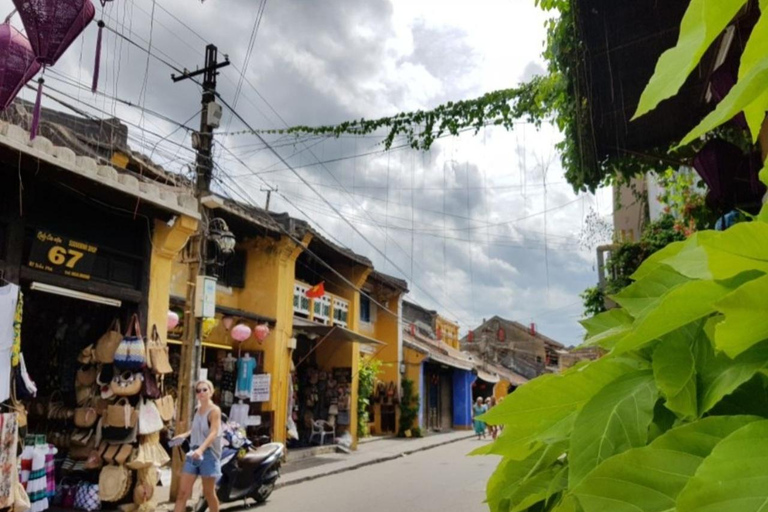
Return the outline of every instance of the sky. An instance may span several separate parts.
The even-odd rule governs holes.
[[[173,171],[188,172],[193,158],[188,131],[178,125],[199,125],[200,87],[189,81],[173,83],[170,73],[203,65],[205,44],[212,43],[232,61],[218,78],[218,91],[252,127],[265,130],[293,125],[325,125],[363,117],[369,119],[409,110],[432,108],[445,102],[473,98],[493,90],[512,87],[545,70],[542,53],[547,15],[534,6],[534,0],[485,0],[476,3],[428,0],[340,0],[329,2],[297,0],[111,0],[104,8],[96,1],[96,19],[105,21],[99,93],[91,94],[97,28],[94,21],[46,74],[47,92],[97,117],[117,116],[130,124],[130,145]],[[582,241],[589,212],[608,223],[611,217],[610,191],[577,195],[565,181],[555,145],[563,137],[553,127],[518,124],[512,132],[494,127],[441,139],[428,152],[399,148],[384,152],[381,134],[335,138],[268,136],[267,140],[293,169],[289,169],[252,134],[239,133],[247,127],[226,110],[215,140],[216,190],[264,207],[267,187],[274,189],[269,209],[308,219],[327,236],[371,259],[378,270],[409,281],[409,299],[459,322],[463,331],[494,315],[537,326],[537,330],[570,346],[582,340],[580,292],[596,283],[594,245],[605,240]],[[0,0],[0,15],[12,11],[11,0]],[[250,53],[248,47],[263,4],[263,9]],[[47,97],[43,106],[63,109]],[[33,100],[34,92],[24,91],[23,98]],[[18,14],[10,22],[21,29]]]

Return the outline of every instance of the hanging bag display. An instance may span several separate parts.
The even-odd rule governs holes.
[[[141,400],[139,407],[139,435],[146,435],[161,431],[164,426],[163,421],[157,408],[153,401],[145,400]]]
[[[129,323],[125,335],[120,342],[114,356],[114,363],[119,368],[127,370],[140,370],[146,365],[146,348],[141,333],[138,317],[135,313]]]
[[[98,372],[96,366],[88,364],[86,364],[77,369],[76,380],[76,385],[85,387],[92,386],[96,381],[97,374]]]
[[[126,398],[122,398],[113,405],[108,405],[104,425],[106,427],[131,428],[136,426],[137,416],[135,409],[131,406]]]
[[[133,396],[139,394],[142,388],[143,382],[143,377],[141,373],[135,373],[130,371],[126,371],[114,377],[110,385],[110,389],[114,395],[121,397]]]
[[[95,407],[94,408],[90,402],[86,406],[75,409],[74,418],[75,427],[84,428],[91,428],[95,424],[98,419],[99,414]]]
[[[155,399],[160,398],[162,394],[158,385],[156,375],[148,368],[143,369],[143,386],[142,393],[144,397]]]
[[[113,363],[115,353],[122,339],[122,335],[120,329],[120,323],[118,319],[115,319],[110,326],[109,330],[103,335],[99,339],[96,343],[94,351],[94,358],[96,362],[103,363]]]
[[[152,326],[152,334],[148,342],[147,350],[148,354],[148,359],[147,363],[154,373],[161,375],[169,374],[173,371],[169,361],[169,351],[167,345],[160,336],[156,325]]]
[[[132,482],[132,472],[127,468],[123,466],[113,465],[107,465],[102,468],[99,477],[99,497],[102,502],[116,502],[122,500],[129,493]]]

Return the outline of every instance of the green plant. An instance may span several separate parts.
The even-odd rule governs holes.
[[[768,209],[766,205],[757,217],[723,231],[698,231],[683,241],[672,242],[649,256],[631,276],[633,282],[612,298],[621,306],[582,322],[588,333],[586,343],[610,351],[600,360],[579,365],[559,375],[544,375],[521,387],[483,417],[486,422],[507,426],[497,441],[474,452],[478,454],[496,454],[504,457],[487,485],[487,499],[492,511],[543,510],[557,512],[655,511],[696,512],[761,511],[768,502],[768,466],[764,463],[768,455],[768,319],[765,298],[768,293]],[[641,102],[640,115],[676,92],[707,48],[746,0],[692,0],[682,24],[679,46],[663,55]],[[694,138],[746,108],[760,107],[747,115],[753,130],[764,117],[768,101],[768,18],[761,16],[742,57],[739,83],[693,133]],[[768,182],[768,166],[760,174],[762,182]],[[659,244],[666,235],[654,233]]]
[[[585,310],[583,315],[586,317],[593,316],[605,311],[606,310],[605,303],[605,294],[599,286],[594,286],[596,287],[588,288],[581,293],[580,296],[582,298]]]
[[[408,379],[404,379],[401,384],[402,390],[400,404],[400,417],[399,422],[398,437],[407,437],[405,432],[410,431],[411,437],[421,437],[421,432],[418,426],[419,406],[419,395],[414,390],[414,382]]]
[[[358,437],[362,438],[370,436],[369,424],[370,420],[368,409],[371,397],[374,391],[377,377],[381,372],[382,362],[377,359],[364,360],[361,356],[360,365],[360,369],[358,375],[359,380],[358,387]]]

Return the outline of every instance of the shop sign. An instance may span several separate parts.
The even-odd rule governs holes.
[[[38,230],[33,241],[28,264],[32,268],[48,272],[86,280],[91,279],[91,274],[98,250],[96,246],[80,241],[74,240],[64,236],[54,234],[44,230]]]
[[[270,396],[271,374],[265,373],[267,374],[257,374],[253,376],[252,383],[252,387],[251,402],[267,402],[270,400]]]
[[[195,293],[196,297],[195,314],[196,317],[211,318],[215,318],[216,296],[216,278],[209,276],[198,276],[197,279]]]

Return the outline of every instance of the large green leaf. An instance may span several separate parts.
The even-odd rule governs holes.
[[[580,322],[587,332],[587,339],[594,336],[598,335],[615,328],[630,325],[633,320],[632,316],[625,310],[620,308],[615,308],[610,310],[603,312],[588,319],[582,320]]]
[[[724,397],[714,408],[709,411],[709,415],[744,415],[748,414],[761,416],[767,419],[768,415],[768,384],[766,377],[763,373],[758,373],[748,381],[740,386],[732,393]],[[762,372],[767,371],[763,368]]]
[[[764,342],[754,346],[734,359],[727,357],[723,352],[713,356],[700,372],[699,387],[699,412],[702,414],[708,411],[718,404],[722,398],[733,392],[740,386],[751,379],[759,371],[764,368],[768,362],[768,342]]]
[[[715,344],[718,349],[722,350],[731,357],[735,357],[759,342],[768,339],[768,285],[768,276],[763,276],[741,286],[718,302],[716,306],[717,310],[724,314],[724,320],[717,325],[715,332]]]
[[[690,280],[667,265],[661,264],[641,279],[624,288],[621,292],[611,298],[635,318],[640,318],[659,303],[662,296],[666,293]]]
[[[708,115],[690,132],[684,138],[680,145],[685,145],[700,137],[720,125],[728,121],[736,115],[754,103],[756,99],[760,98],[768,87],[768,56],[764,56],[752,69],[748,74],[738,81],[728,94],[717,106],[714,111]]]
[[[614,353],[618,354],[637,349],[652,341],[692,322],[709,315],[715,311],[714,304],[731,291],[727,286],[711,281],[690,281],[679,286],[664,295],[656,308],[635,323],[633,332],[618,342],[614,349]]]
[[[587,476],[577,488],[573,490],[585,512],[667,512],[675,509],[676,498],[704,460],[721,440],[748,424],[761,418],[752,416],[708,418],[671,430],[646,447],[632,449],[607,460]]]
[[[587,401],[606,385],[622,375],[643,366],[641,362],[626,358],[604,358],[585,365],[570,369],[561,375],[551,374],[539,377],[519,388],[502,402],[484,415],[484,420],[492,424],[505,424],[502,445],[516,449],[538,442],[547,439],[549,433],[559,434],[570,428],[569,421],[573,421],[573,415],[582,408]],[[504,452],[494,452],[506,456]]]
[[[565,449],[566,443],[560,443],[552,446],[542,446],[523,460],[503,459],[498,466],[488,481],[486,490],[487,496],[487,501],[492,512],[509,512],[512,506],[526,498],[530,494],[547,493],[548,485],[541,489],[542,485],[541,479],[535,477],[545,471],[552,478],[556,472],[547,471],[554,462],[558,459]],[[542,501],[537,499],[530,504]]]
[[[572,490],[591,471],[605,460],[628,449],[646,444],[649,426],[653,417],[653,410],[658,394],[651,371],[640,370],[620,377],[599,391],[584,407],[578,415],[574,425],[569,456],[569,486]]]
[[[693,69],[695,69],[704,53],[746,2],[746,0],[692,0],[681,22],[680,33],[676,46],[664,53],[659,59],[654,73],[642,94],[634,119],[652,110],[662,101],[675,95]]]
[[[707,458],[702,462],[693,478],[692,477],[677,498],[677,512],[763,512],[768,509],[768,419],[750,423],[736,431],[718,443]]]
[[[761,15],[751,32],[749,39],[742,53],[739,67],[738,76],[739,80],[745,77],[757,64],[764,57],[766,48],[768,48],[768,16]],[[753,101],[749,106],[744,109],[745,116],[751,133],[753,137],[753,142],[757,142],[758,137],[766,112],[766,105],[768,102],[768,90]],[[768,2],[761,0],[760,5],[760,12],[765,14],[768,10]]]
[[[656,348],[653,354],[653,370],[656,383],[661,393],[666,399],[666,407],[678,414],[682,419],[692,419],[698,417],[697,384],[696,357],[696,344],[700,342],[710,343],[703,331],[701,322],[696,322],[671,333],[663,338]]]
[[[665,263],[666,260],[674,256],[684,249],[693,240],[694,242],[698,233],[694,233],[688,240],[671,243],[651,255],[643,261],[639,268],[635,271],[631,277],[633,280],[637,281],[645,277],[654,271],[659,266]]]

